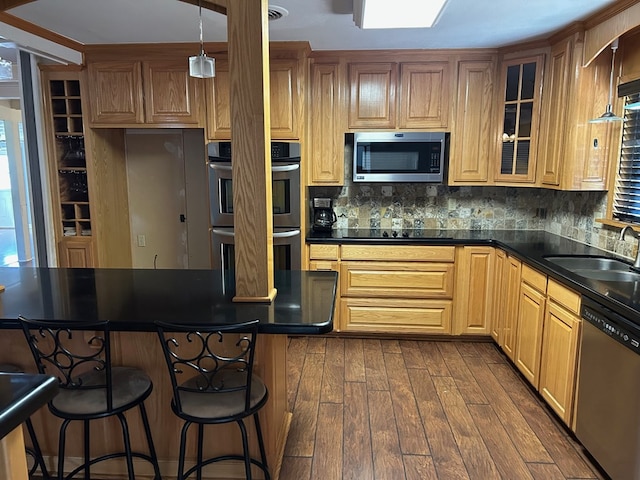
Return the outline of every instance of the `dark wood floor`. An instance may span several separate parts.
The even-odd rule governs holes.
[[[409,341],[309,337],[290,339],[288,354],[289,401],[294,413],[280,478],[284,480],[338,479],[361,480],[497,479],[522,480],[603,479],[582,453],[580,447],[526,384],[501,352],[491,343]]]

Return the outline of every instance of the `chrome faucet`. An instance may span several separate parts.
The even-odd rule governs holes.
[[[635,231],[630,225],[626,225],[621,231],[619,240],[624,240],[625,235],[627,231],[631,231],[633,238],[640,239],[640,233]],[[635,269],[640,269],[640,243],[639,241],[638,249],[633,267]]]

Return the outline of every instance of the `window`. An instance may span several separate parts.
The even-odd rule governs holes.
[[[621,154],[615,188],[613,206],[613,218],[622,221],[630,223],[640,223],[640,109],[625,109],[622,139]],[[632,93],[625,96],[625,107],[640,102],[640,93]]]

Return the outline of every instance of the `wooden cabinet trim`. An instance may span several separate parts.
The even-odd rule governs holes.
[[[340,246],[338,245],[310,244],[309,247],[309,258],[317,260],[338,260],[339,256]]]

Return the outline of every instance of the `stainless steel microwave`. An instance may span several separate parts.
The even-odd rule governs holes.
[[[359,132],[354,134],[353,161],[353,182],[427,182],[442,183],[444,179],[445,166],[448,152],[448,133],[442,132]]]

